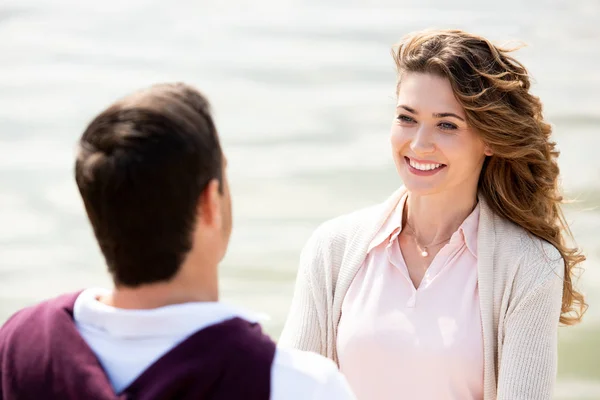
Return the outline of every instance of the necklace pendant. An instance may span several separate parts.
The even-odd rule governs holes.
[[[422,258],[423,257],[427,257],[429,255],[427,251],[425,250],[424,249],[421,253]]]

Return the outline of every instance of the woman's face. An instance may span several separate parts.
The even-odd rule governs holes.
[[[419,73],[406,73],[402,78],[398,96],[395,118],[391,131],[391,142],[394,159],[400,176],[408,191],[420,195],[424,195],[467,190],[475,192],[485,156],[492,154],[477,133],[467,125],[465,112],[455,97],[448,79],[431,74]]]

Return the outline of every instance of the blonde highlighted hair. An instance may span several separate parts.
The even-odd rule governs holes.
[[[403,74],[407,72],[430,73],[447,78],[451,83],[455,96],[465,110],[468,124],[476,130],[494,154],[486,158],[479,182],[479,190],[495,212],[556,247],[564,260],[565,268],[561,323],[571,325],[579,322],[587,307],[583,295],[574,288],[573,281],[576,269],[585,259],[579,248],[568,246],[566,236],[573,238],[561,209],[562,198],[559,188],[559,168],[557,162],[558,152],[550,136],[552,128],[543,118],[540,99],[530,93],[530,78],[525,66],[508,54],[514,49],[507,49],[494,45],[487,39],[458,30],[427,30],[406,35],[391,51],[398,70],[398,88],[401,83]]]

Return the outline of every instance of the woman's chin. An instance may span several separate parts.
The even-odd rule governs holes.
[[[403,183],[409,193],[416,195],[423,196],[435,194],[441,192],[443,188],[442,185],[436,182],[425,182],[421,179],[412,179],[403,179]]]

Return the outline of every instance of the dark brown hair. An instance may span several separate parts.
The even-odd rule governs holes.
[[[192,247],[192,236],[199,197],[211,179],[222,179],[222,152],[207,100],[196,90],[183,83],[156,85],[129,95],[107,108],[90,123],[80,139],[78,156],[75,165],[75,178],[98,243],[116,285],[134,286],[168,280],[176,274],[185,256]]]
[[[543,118],[540,99],[530,93],[530,77],[525,67],[509,54],[512,50],[496,46],[485,38],[457,30],[427,30],[406,35],[393,50],[393,56],[398,70],[400,86],[404,72],[431,73],[449,79],[455,95],[465,110],[468,124],[476,130],[494,154],[486,158],[480,178],[479,189],[494,212],[520,226],[532,234],[552,244],[560,253],[564,260],[565,268],[561,323],[570,325],[579,322],[586,308],[583,295],[575,289],[572,282],[576,267],[586,259],[578,248],[569,247],[563,233],[572,236],[561,209],[562,198],[559,188],[559,168],[557,162],[558,152],[551,138],[551,127]]]

